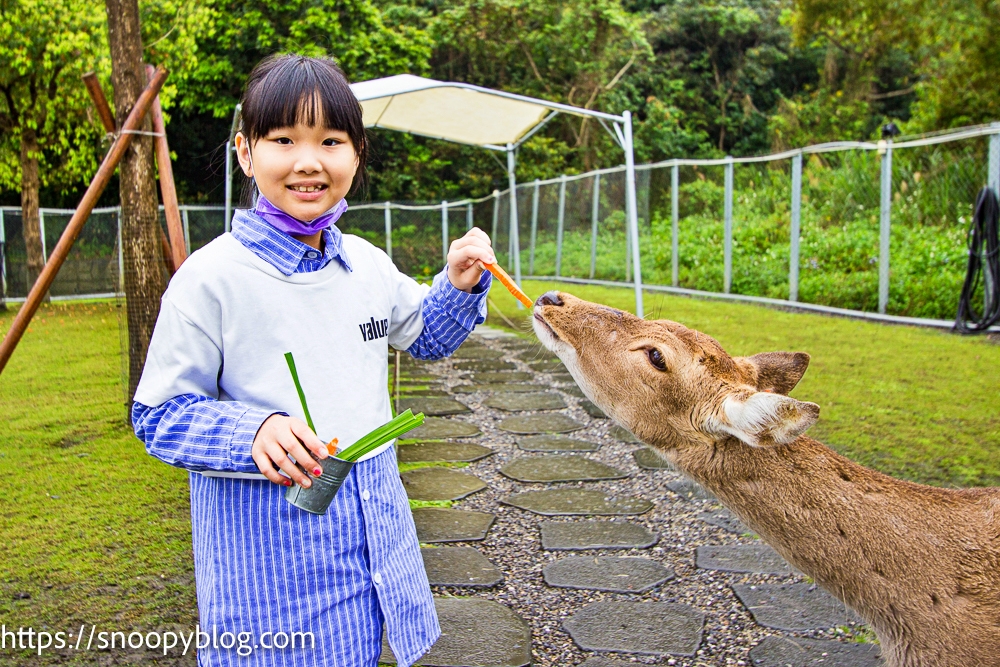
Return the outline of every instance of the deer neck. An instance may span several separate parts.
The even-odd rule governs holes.
[[[791,563],[864,616],[882,636],[900,633],[897,616],[901,610],[928,609],[926,598],[928,589],[944,599],[961,589],[963,547],[985,538],[994,511],[975,511],[964,492],[922,486],[898,480],[855,464],[812,439],[801,437],[790,445],[755,449],[734,439],[707,445],[674,448],[671,457],[678,468],[714,493],[718,499]]]

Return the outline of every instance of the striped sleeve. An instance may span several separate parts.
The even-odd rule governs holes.
[[[434,278],[431,288],[422,304],[423,330],[416,340],[407,350],[416,359],[437,359],[449,356],[454,353],[476,326],[486,320],[487,296],[493,276],[488,272],[484,271],[479,283],[473,289],[472,293],[461,291],[453,286],[447,276],[447,267]]]
[[[260,473],[251,456],[251,448],[257,432],[265,420],[273,414],[284,414],[250,407],[239,402],[218,400],[195,394],[184,394],[170,399],[158,406],[150,407],[138,402],[133,403],[131,416],[135,434],[145,445],[147,453],[170,465],[194,471],[208,470],[226,472]]]

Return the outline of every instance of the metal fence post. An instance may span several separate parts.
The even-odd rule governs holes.
[[[989,138],[988,161],[988,185],[997,196],[1000,197],[1000,135],[996,134],[991,134]],[[993,292],[996,287],[992,283],[990,271],[983,271],[984,285],[984,313],[988,312]],[[995,130],[1000,129],[1000,123],[994,121],[990,127]]]
[[[447,263],[447,259],[449,243],[449,232],[448,209],[448,201],[442,201],[441,208],[442,249],[444,262]]]
[[[672,285],[675,287],[679,286],[679,165],[674,164],[671,169],[671,237]]]
[[[727,155],[725,169],[724,227],[724,293],[730,293],[732,280],[732,236],[733,232],[732,225],[733,185],[733,157]]]
[[[988,169],[988,185],[999,198],[1000,196],[1000,134],[991,134],[989,138]],[[992,122],[991,129],[1000,130],[1000,122]]]
[[[6,293],[6,271],[5,256],[6,244],[5,229],[4,210],[0,206],[0,310],[5,309]]]
[[[600,199],[600,173],[595,173],[592,191],[592,225],[591,252],[590,271],[589,275],[590,279],[594,279],[596,270],[597,240]]]
[[[626,219],[625,234],[626,255],[625,264],[626,273],[625,280],[627,282],[631,282],[631,273],[632,265],[631,256],[632,252],[631,237],[631,230]]]
[[[567,179],[565,173],[560,177],[557,228],[556,251],[555,268],[555,277],[561,276],[561,266],[565,210],[565,200]]]
[[[801,205],[802,154],[798,153],[792,159],[791,208],[790,249],[789,272],[789,301],[798,301],[800,249]]]
[[[885,144],[885,149],[881,166],[880,209],[879,279],[878,292],[878,313],[886,313],[889,295],[890,261],[891,215],[892,165],[892,140],[888,139]]]
[[[499,209],[498,211],[500,191],[495,189],[493,192],[493,206],[492,219],[491,238],[491,242],[495,244],[498,231],[498,219]]]
[[[474,225],[474,212],[473,205],[471,202],[467,204],[466,213],[467,231],[471,231]]]
[[[46,240],[45,217],[44,210],[39,208],[39,219],[40,237],[43,259],[43,264],[47,263],[47,247]]]
[[[191,249],[189,225],[189,213],[187,207],[181,207],[182,217],[183,232],[186,254],[191,255]]]
[[[392,245],[392,220],[391,205],[389,201],[386,201],[384,207],[384,225],[385,237],[386,253],[391,261],[392,259],[393,252]]]
[[[539,179],[535,179],[534,184],[532,200],[532,211],[530,237],[529,260],[529,275],[534,275],[534,265],[537,236],[538,215],[539,203]]]
[[[116,207],[115,214],[117,226],[118,267],[119,273],[119,277],[118,292],[123,295],[124,291],[124,267],[122,241],[121,205]]]
[[[232,167],[232,140],[227,140],[225,147],[225,168],[226,179],[224,187],[225,199],[224,226],[225,232],[229,232],[231,223]]]

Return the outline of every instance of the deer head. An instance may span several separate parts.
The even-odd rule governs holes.
[[[563,361],[588,398],[641,439],[665,451],[688,446],[708,445],[732,437],[751,447],[772,447],[791,443],[817,421],[820,406],[787,397],[806,371],[810,357],[804,353],[773,352],[746,357],[730,357],[713,338],[668,320],[648,321],[616,309],[584,301],[563,292],[549,292],[539,298],[534,308],[533,327],[540,341]]]

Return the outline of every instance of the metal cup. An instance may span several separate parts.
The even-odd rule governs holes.
[[[305,511],[319,515],[325,515],[333,499],[354,466],[356,462],[342,460],[331,456],[318,461],[323,471],[320,477],[310,477],[312,484],[308,489],[295,484],[285,490],[285,499],[293,505]]]

